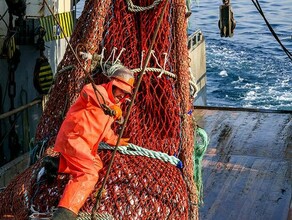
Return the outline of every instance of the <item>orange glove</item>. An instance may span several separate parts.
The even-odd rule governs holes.
[[[121,119],[122,115],[122,111],[120,107],[118,105],[114,105],[109,107],[115,112],[115,114],[114,118],[118,120]]]
[[[119,144],[119,146],[127,146],[130,139],[131,138],[121,138]]]

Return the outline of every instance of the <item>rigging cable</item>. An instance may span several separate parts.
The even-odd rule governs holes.
[[[258,1],[259,0],[252,0],[252,1],[256,8],[263,18],[270,31],[274,37],[280,45],[281,46],[283,50],[291,61],[292,61],[292,53],[284,46],[279,38],[268,21],[265,16],[263,10],[262,10],[260,5]]]
[[[96,97],[101,107],[105,113],[106,114],[108,114],[109,110],[107,106],[104,98],[100,92],[96,87],[95,83],[89,72],[84,68],[71,44],[66,36],[64,36],[65,39],[68,45],[71,50],[71,51],[74,55],[78,63],[84,72],[86,77],[88,78],[92,86]],[[44,0],[44,2],[50,12],[53,17],[53,18],[57,23],[60,28],[61,32],[65,33],[62,26],[50,7],[47,2],[47,0]],[[103,103],[103,105],[100,101],[98,94],[99,94],[102,99]]]

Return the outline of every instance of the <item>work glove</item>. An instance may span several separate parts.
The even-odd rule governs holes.
[[[127,146],[130,139],[131,138],[121,138],[119,144],[119,146]]]
[[[111,108],[111,109],[114,113],[114,117],[116,120],[120,120],[122,117],[122,112],[121,108],[117,105],[113,105],[109,107]]]
[[[47,177],[48,182],[51,183],[55,180],[58,174],[58,170],[60,158],[59,157],[45,156],[43,160],[43,163]]]

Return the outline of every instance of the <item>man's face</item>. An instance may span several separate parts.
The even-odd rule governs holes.
[[[113,95],[116,103],[114,104],[117,104],[123,100],[127,94],[125,92],[119,88],[118,87],[114,87],[113,90]]]

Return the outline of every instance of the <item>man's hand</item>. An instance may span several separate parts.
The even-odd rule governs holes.
[[[131,138],[121,138],[120,141],[119,146],[127,146],[130,139]]]
[[[122,117],[122,112],[121,108],[117,105],[113,105],[109,107],[114,111],[115,115],[114,117],[116,120],[120,120]]]

